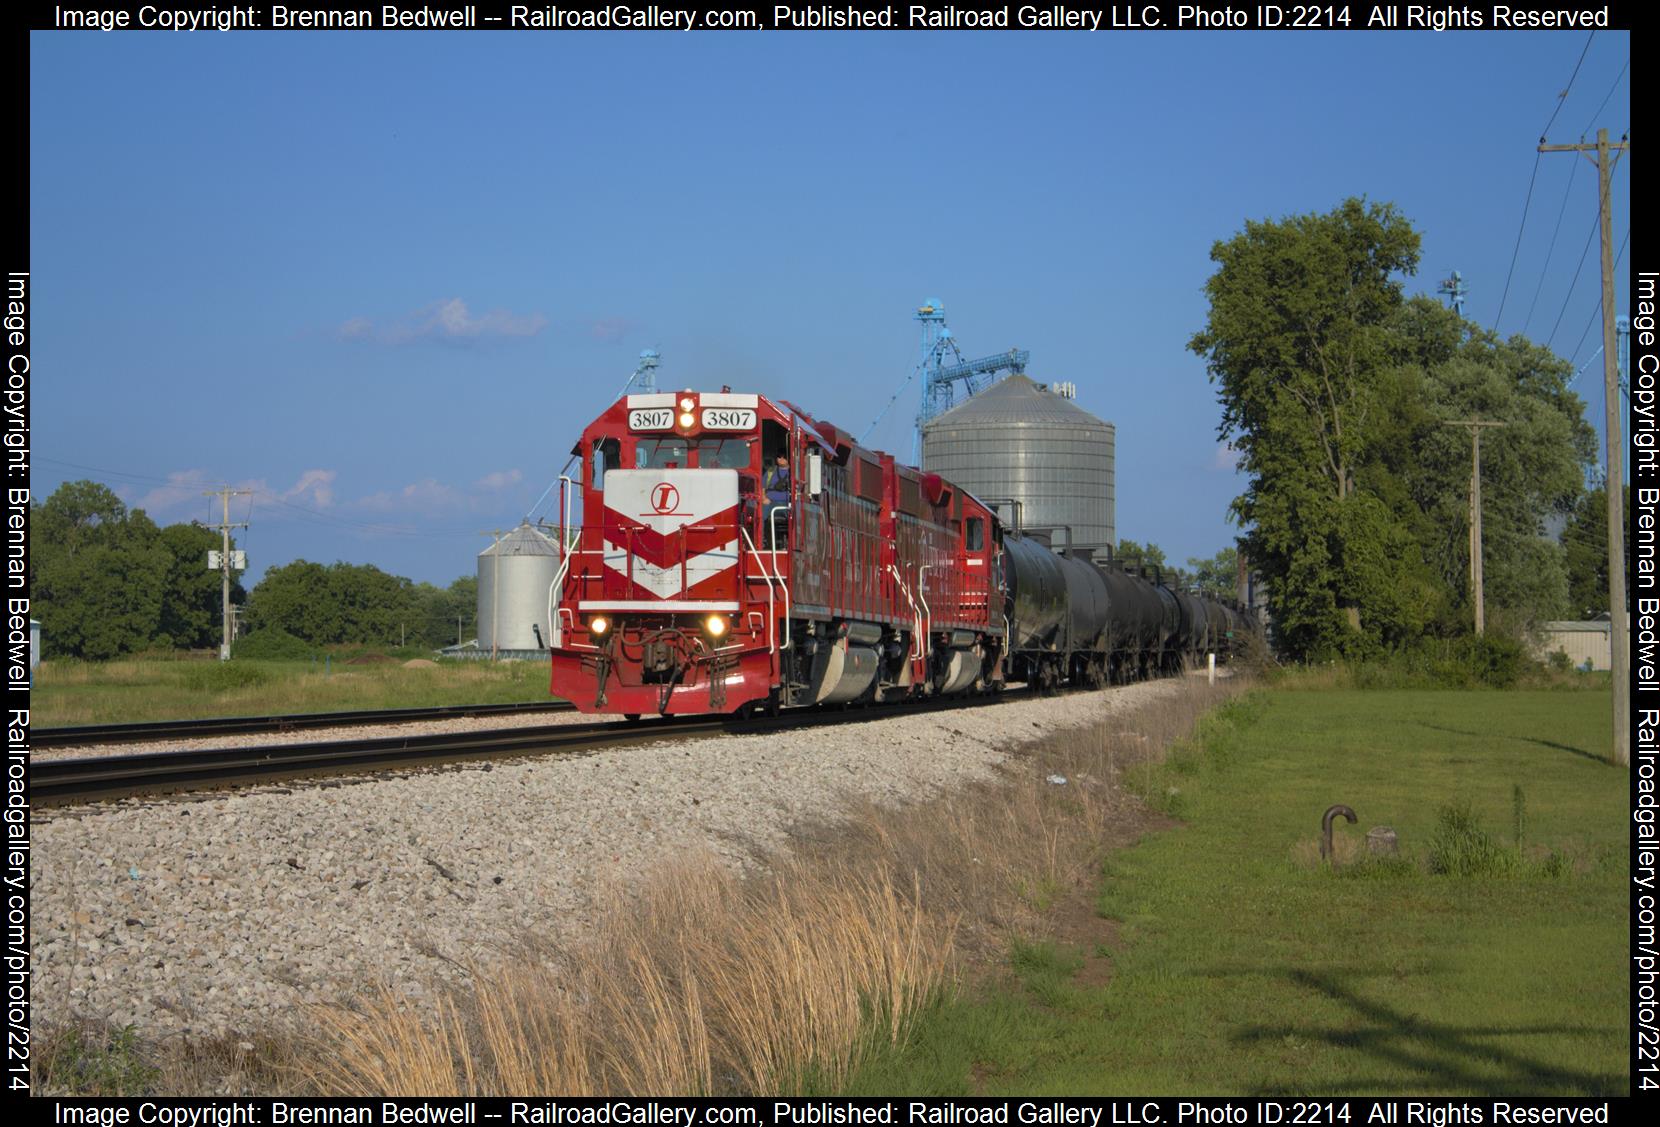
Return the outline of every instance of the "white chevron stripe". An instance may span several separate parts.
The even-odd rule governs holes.
[[[660,567],[635,555],[632,559],[632,577],[635,582],[662,599],[682,592],[680,565]],[[691,557],[686,562],[685,572],[688,588],[736,566],[739,542],[734,540],[723,547]],[[604,544],[604,565],[624,575],[630,575],[630,555],[625,548],[607,540]]]

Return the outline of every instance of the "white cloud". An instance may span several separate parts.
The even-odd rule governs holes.
[[[491,472],[474,483],[477,488],[494,491],[507,489],[520,483],[523,479],[523,473],[517,468],[508,470]]]
[[[340,326],[338,333],[343,339],[367,339],[373,336],[373,324],[368,318],[359,316],[351,318]]]
[[[203,493],[222,484],[218,480],[209,478],[205,471],[198,469],[169,472],[167,479],[168,484],[155,487],[135,499],[128,500],[129,508],[143,509],[153,519],[165,514],[175,513],[187,506],[200,511]]]
[[[426,340],[463,343],[492,338],[534,336],[547,326],[547,319],[539,313],[515,314],[505,310],[493,310],[475,316],[463,299],[452,297],[432,302],[408,314],[378,326],[368,317],[356,316],[343,323],[336,332],[342,339],[397,344]]]
[[[311,469],[303,472],[295,485],[280,495],[282,500],[307,499],[320,508],[326,508],[332,504],[334,495],[332,485],[338,473],[333,470]]]
[[[352,503],[354,507],[375,512],[450,512],[477,507],[462,491],[431,478],[411,483],[396,491],[381,491],[365,496]]]
[[[1212,469],[1233,472],[1237,470],[1239,452],[1229,444],[1225,442],[1218,445],[1214,453],[1211,465]]]

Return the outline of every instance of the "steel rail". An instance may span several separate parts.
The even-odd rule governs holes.
[[[39,728],[31,730],[31,746],[41,748],[88,744],[119,744],[161,739],[263,733],[360,724],[394,724],[433,720],[570,711],[574,707],[563,701],[436,706],[430,707],[293,714]]]
[[[617,745],[650,743],[669,739],[730,734],[761,734],[800,727],[878,720],[888,717],[997,703],[1000,694],[975,700],[937,699],[855,709],[832,707],[787,712],[775,717],[736,718],[729,715],[655,718],[632,722],[617,721],[354,741],[169,752],[154,752],[33,762],[28,769],[28,801],[35,806],[53,806],[341,774],[366,774],[400,768],[434,766],[477,759],[557,753],[572,755]]]

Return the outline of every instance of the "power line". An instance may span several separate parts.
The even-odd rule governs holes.
[[[151,483],[176,487],[188,491],[202,485],[230,485],[228,481],[207,478],[182,482],[176,479],[162,478],[125,471],[113,470],[42,456],[35,459],[35,461],[95,472],[106,476],[138,483]]]
[[[1570,363],[1576,359],[1590,329],[1595,322],[1601,310],[1601,299],[1599,294],[1599,299],[1590,316],[1580,338],[1570,356]],[[1617,270],[1627,245],[1630,233],[1628,227],[1628,231],[1615,258],[1614,266]],[[1576,370],[1574,379],[1579,374]]]
[[[1580,56],[1571,75],[1567,85],[1558,96],[1557,106],[1541,135],[1542,144],[1570,92],[1574,81],[1585,58],[1592,40],[1596,34],[1594,30],[1589,33]]]
[[[267,488],[242,490],[251,496],[257,495],[299,514],[312,523],[353,528],[390,535],[420,538],[450,539],[473,538],[473,531],[454,528],[420,531],[405,526],[355,520],[296,504]],[[87,465],[54,458],[40,457],[36,461],[86,471],[119,481],[140,484],[151,484],[174,488],[185,494],[206,485],[232,486],[229,481],[204,477],[199,479],[181,480]]]
[[[1570,169],[1570,173],[1549,246],[1539,281],[1522,330],[1523,335],[1525,335],[1548,273],[1549,266],[1565,212],[1578,166],[1574,165]]]
[[[1603,110],[1628,69],[1630,60],[1629,56],[1606,95],[1581,134],[1582,137],[1594,128],[1596,120]]]
[[[1536,161],[1531,174],[1517,237],[1498,312],[1494,319],[1493,328],[1496,334],[1504,310],[1526,224],[1540,161],[1542,154],[1536,154]],[[1556,107],[1541,134],[1540,145],[1544,144],[1547,135],[1570,92],[1596,31],[1591,31],[1566,86],[1559,94]]]
[[[1559,313],[1550,335],[1547,339],[1547,348],[1549,348],[1568,306],[1575,288],[1590,246],[1595,237],[1600,225],[1600,215],[1594,219],[1593,224],[1571,282],[1565,295],[1562,309]]]
[[[1521,244],[1534,186],[1542,154],[1536,154],[1536,159],[1530,179],[1524,204],[1524,208],[1512,257],[1501,299],[1500,307],[1493,323],[1493,328],[1496,333],[1502,317]]]

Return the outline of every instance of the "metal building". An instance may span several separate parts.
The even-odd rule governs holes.
[[[547,623],[549,590],[557,574],[560,558],[557,542],[526,521],[478,554],[478,647],[481,656],[518,658],[546,656],[549,628]]]
[[[1040,385],[1025,375],[1011,375],[929,422],[923,434],[924,468],[961,485],[986,502],[1010,498],[1021,502],[1023,527],[1035,530],[1070,528],[1074,545],[1096,547],[1115,545],[1115,428],[1050,388],[1070,391],[1071,385]],[[1067,534],[1056,531],[1053,543],[1063,545]]]
[[[1564,652],[1573,668],[1604,671],[1611,668],[1611,623],[1607,618],[1588,621],[1548,621],[1539,623],[1530,641],[1533,654],[1538,660],[1545,661],[1555,652]]]

